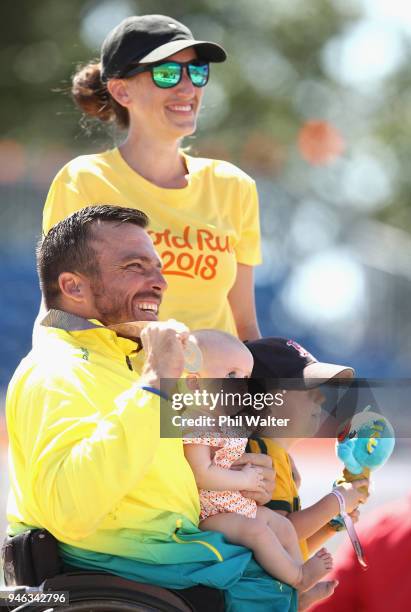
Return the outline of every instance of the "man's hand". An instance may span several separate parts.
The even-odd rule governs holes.
[[[182,375],[184,367],[184,347],[187,341],[189,334],[189,330],[184,324],[171,319],[164,322],[153,322],[145,326],[141,333],[141,340],[146,357],[142,373],[142,380],[146,384],[160,389],[160,379],[178,379]]]
[[[255,500],[259,505],[263,505],[272,499],[272,496],[275,484],[275,471],[272,464],[272,459],[268,455],[255,453],[244,453],[240,458],[233,463],[231,469],[242,469],[242,466],[249,464],[260,467],[262,472],[263,478],[262,484],[263,486],[263,490],[251,491],[241,491],[241,494],[245,497]]]

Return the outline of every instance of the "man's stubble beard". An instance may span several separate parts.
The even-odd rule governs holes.
[[[105,325],[115,324],[128,321],[129,317],[124,310],[124,306],[116,295],[111,295],[106,289],[100,279],[96,279],[91,286],[94,301],[94,305],[97,315],[97,319]]]

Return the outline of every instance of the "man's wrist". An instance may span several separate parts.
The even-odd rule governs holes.
[[[155,387],[154,387],[147,385],[140,385],[141,389],[149,392],[159,396],[164,399],[168,401],[169,400],[169,396],[163,391]]]
[[[142,374],[141,379],[140,377],[139,385],[141,388],[145,387],[149,387],[158,391],[158,395],[169,398],[175,391],[176,387],[175,380],[173,379],[162,378],[153,371],[149,371]]]
[[[141,373],[141,384],[142,384],[160,389],[161,376],[160,375],[155,368],[151,367],[149,363],[145,363],[143,369]]]

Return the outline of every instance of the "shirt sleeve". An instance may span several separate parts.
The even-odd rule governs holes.
[[[68,166],[66,166],[55,177],[51,185],[48,193],[43,211],[43,221],[42,225],[43,233],[45,236],[55,224],[67,217],[74,212],[86,206],[87,204],[84,197],[81,192],[81,181],[80,177],[73,177]]]
[[[192,437],[187,437],[183,438],[183,444],[195,444],[208,446],[213,447],[222,447],[224,444],[224,439],[221,438],[211,437],[206,434],[204,436]]]
[[[24,491],[25,505],[38,523],[51,531],[57,538],[79,540],[93,533],[112,508],[143,478],[150,468],[159,442],[159,398],[135,385],[117,397],[110,410],[103,414],[82,387],[76,389],[68,385],[67,380],[59,387],[56,380],[54,385],[33,393],[19,408],[20,415],[15,417],[11,432],[14,450],[21,449],[26,458],[26,470],[24,474],[15,474],[15,480],[19,481]]]
[[[258,196],[255,182],[251,180],[247,181],[242,203],[241,213],[240,238],[235,247],[236,258],[238,263],[254,266],[262,262],[261,252],[260,235],[259,207]]]

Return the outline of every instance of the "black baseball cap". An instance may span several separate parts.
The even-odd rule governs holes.
[[[145,15],[126,18],[107,35],[103,43],[101,51],[101,79],[106,82],[109,78],[120,78],[125,75],[130,68],[140,63],[156,63],[188,47],[196,47],[200,59],[211,62],[223,62],[226,58],[226,51],[219,45],[212,42],[195,40],[191,31],[185,25],[170,17],[162,15]]]
[[[296,388],[311,388],[335,378],[352,378],[355,373],[352,367],[320,362],[308,351],[295,341],[290,339],[278,337],[269,337],[245,343],[247,347],[253,355],[254,365],[251,377],[255,379],[270,379],[274,387],[277,380],[283,386],[290,386],[284,383],[284,379],[295,379]]]

